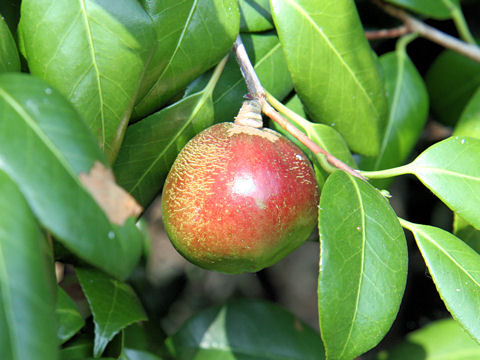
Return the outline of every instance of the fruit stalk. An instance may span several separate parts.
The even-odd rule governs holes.
[[[247,97],[251,99],[257,99],[261,106],[263,113],[278,124],[315,154],[319,154],[324,155],[327,162],[336,168],[343,170],[350,174],[363,180],[368,180],[354,169],[332,155],[310,139],[301,131],[294,126],[272,107],[267,101],[265,92],[249,58],[240,36],[238,35],[233,47],[235,55],[246,83],[249,93]]]

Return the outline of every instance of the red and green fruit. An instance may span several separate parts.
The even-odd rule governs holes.
[[[303,243],[311,233],[317,222],[318,189],[313,170],[307,158],[297,146],[275,131],[230,123],[221,123],[202,131],[183,148],[172,167],[165,183],[162,200],[162,216],[168,236],[175,247],[186,259],[206,269],[229,273],[254,272],[276,263]]]

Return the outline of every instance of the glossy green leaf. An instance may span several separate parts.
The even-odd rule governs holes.
[[[388,2],[405,8],[414,12],[434,18],[439,19],[446,19],[451,17],[454,9],[459,8],[459,0],[385,0]]]
[[[190,95],[150,116],[128,127],[124,142],[114,167],[118,183],[135,197],[140,204],[145,207],[150,203],[161,188],[170,168],[179,152],[194,135],[213,124],[213,111],[212,92],[223,68],[219,68],[215,71],[215,75],[203,91]]]
[[[240,32],[260,32],[269,30],[273,29],[273,21],[270,10],[269,0],[239,0],[240,20]]]
[[[351,359],[362,354],[376,345],[386,334],[396,317],[402,298],[405,287],[407,270],[407,249],[404,233],[393,210],[380,192],[366,182],[340,171],[335,171],[327,180],[323,188],[320,201],[319,226],[320,232],[320,271],[318,285],[318,300],[320,328],[328,359]]]
[[[20,71],[20,61],[16,46],[15,41],[4,18],[0,14],[0,73],[7,72],[11,72]]]
[[[54,318],[54,303],[53,260],[49,252],[47,242],[26,201],[15,184],[4,172],[0,171],[0,250],[0,358],[16,360],[30,359],[49,360],[57,358],[57,341],[55,333],[56,329]]]
[[[141,1],[147,12],[153,19],[157,33],[157,48],[144,78],[135,108],[135,117],[145,116],[157,109],[194,79],[217,63],[230,49],[238,33],[240,19],[237,0],[213,0],[209,1],[189,0],[184,1],[172,0],[143,0]]]
[[[352,150],[367,156],[373,156],[378,153],[387,111],[387,103],[384,89],[374,55],[366,39],[353,1],[343,0],[332,2],[304,0],[270,0],[273,17],[286,57],[295,88],[312,119],[317,122],[332,124],[343,136]]]
[[[109,342],[118,332],[127,326],[137,321],[146,320],[146,315],[135,293],[129,285],[114,279],[96,270],[77,267],[75,270],[81,286],[90,306],[93,315],[95,326],[94,357],[100,356]]]
[[[277,36],[273,33],[267,33],[263,34],[242,34],[242,40],[256,72],[264,88],[268,90],[272,95],[279,99],[283,99],[292,90],[293,86],[283,53]],[[230,57],[212,95],[214,104],[215,118],[215,122],[233,121],[234,116],[236,116],[248,91],[236,60],[232,53]],[[204,74],[187,87],[186,95],[191,94],[200,90],[204,87],[209,78],[209,74]]]
[[[429,104],[428,94],[423,79],[406,53],[405,44],[398,46],[396,51],[385,54],[379,59],[383,69],[385,85],[387,93],[389,112],[386,128],[381,143],[379,155],[373,158],[364,158],[359,162],[360,168],[367,170],[378,170],[392,168],[403,164],[417,142],[427,119]],[[387,188],[390,180],[376,180],[371,183],[378,187]]]
[[[457,121],[466,105],[471,97],[480,86],[480,63],[479,63],[453,51],[448,50],[440,54],[430,68],[425,78],[431,102],[431,107],[438,120],[447,125],[454,125]]]
[[[405,222],[404,226],[412,232],[439,293],[447,308],[453,316],[476,340],[480,343],[480,324],[478,320],[478,310],[480,306],[480,255],[458,238],[446,231],[435,227]]]
[[[98,140],[108,159],[112,161],[116,156],[133,107],[134,99],[147,64],[152,54],[155,42],[155,33],[151,19],[135,0],[106,0],[102,1],[86,0],[72,2],[68,0],[23,0],[22,5],[20,28],[25,50],[25,54],[31,73],[46,80],[53,86],[60,90],[74,105]]]
[[[480,85],[467,104],[462,113],[458,122],[455,127],[453,134],[455,136],[466,136],[478,138],[480,139]]]
[[[478,205],[480,202],[480,139],[454,136],[442,141],[430,147],[417,157],[411,164],[407,165],[407,170],[415,175],[451,209],[461,216],[477,228],[480,229],[480,208]]]
[[[324,359],[324,349],[319,335],[313,330],[285,310],[274,304],[258,301],[248,301],[244,300],[205,310],[197,314],[191,319],[175,334],[166,340],[166,344],[174,358],[180,360],[200,359],[219,360],[282,360],[286,359],[293,360]]]
[[[388,351],[384,351],[378,356],[377,360],[439,360],[443,359],[448,360],[471,360],[480,358],[480,345],[473,340],[455,320],[451,319],[443,319],[429,324],[426,326],[407,335],[406,341],[399,344]]]
[[[57,302],[55,311],[57,320],[57,337],[62,343],[66,341],[76,334],[80,329],[84,326],[85,322],[79,312],[78,308],[74,302],[60,286],[57,286]]]
[[[454,214],[454,219],[453,226],[454,234],[461,239],[477,252],[480,253],[480,230],[476,229],[470,224],[457,214]]]
[[[70,104],[54,89],[41,80],[32,76],[16,73],[0,74],[0,112],[2,116],[0,120],[0,169],[4,170],[18,185],[39,221],[67,248],[82,259],[116,276],[123,278],[129,274],[137,262],[141,253],[142,240],[132,217],[122,226],[111,224],[104,213],[78,179],[78,173],[88,173],[95,162],[105,162],[104,157],[88,129]]]

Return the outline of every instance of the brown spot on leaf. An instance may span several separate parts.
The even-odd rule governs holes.
[[[84,185],[111,222],[118,225],[123,225],[127,218],[131,216],[138,217],[143,210],[141,206],[137,203],[135,199],[122,188],[116,184],[112,171],[101,163],[96,161],[88,174],[80,173],[79,178],[82,184]]]

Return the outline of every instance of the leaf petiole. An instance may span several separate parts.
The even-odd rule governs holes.
[[[406,174],[411,173],[411,164],[409,164],[402,166],[383,170],[371,171],[365,171],[359,170],[360,174],[366,177],[367,178],[380,179],[393,177]]]

